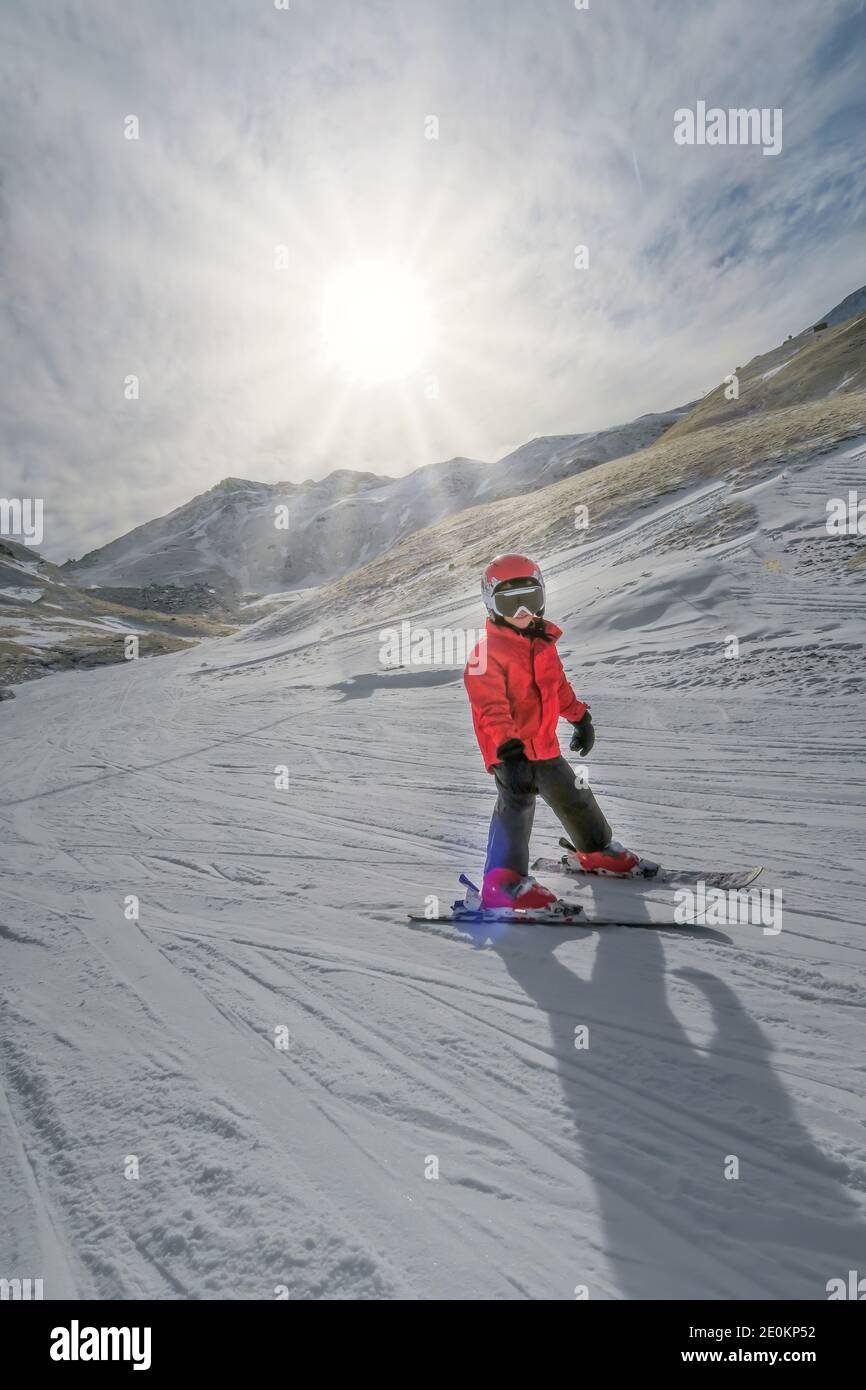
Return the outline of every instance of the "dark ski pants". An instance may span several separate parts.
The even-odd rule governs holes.
[[[532,761],[533,785],[531,790],[516,794],[510,790],[505,780],[503,763],[494,765],[493,772],[497,784],[498,796],[490,826],[485,873],[493,868],[508,868],[525,877],[529,870],[529,843],[534,817],[537,793],[549,805],[564,827],[571,842],[583,852],[603,848],[612,838],[612,832],[590,789],[576,785],[574,769],[563,756],[557,758]]]

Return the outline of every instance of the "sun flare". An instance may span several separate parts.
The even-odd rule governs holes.
[[[346,268],[334,275],[326,288],[322,318],[322,335],[328,360],[356,381],[370,385],[396,380],[417,370],[423,365],[431,337],[431,317],[423,285],[414,273],[388,263],[364,262]]]

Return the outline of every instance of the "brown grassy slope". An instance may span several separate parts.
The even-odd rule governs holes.
[[[0,687],[28,681],[60,670],[87,669],[97,665],[120,663],[125,660],[124,633],[99,622],[104,617],[120,618],[140,637],[139,652],[141,657],[160,655],[192,647],[200,638],[226,636],[237,630],[236,626],[220,623],[198,614],[181,614],[176,617],[160,611],[137,609],[99,599],[87,592],[53,580],[56,568],[43,561],[39,585],[45,589],[44,597],[33,603],[0,601]],[[36,628],[40,641],[28,644],[27,631]],[[70,619],[76,623],[85,622],[92,626],[70,628]],[[23,629],[15,620],[25,622]]]
[[[768,353],[756,357],[738,371],[739,399],[725,400],[725,383],[721,384],[669,430],[663,438],[678,437],[741,417],[778,410],[830,397],[838,390],[840,394],[863,392],[866,388],[866,318],[866,314],[817,335],[809,329]],[[767,372],[775,373],[764,381]]]
[[[11,627],[4,628],[0,613],[0,688],[15,685],[61,671],[90,669],[96,666],[125,663],[124,634],[106,631],[101,634],[95,631],[77,632],[73,640],[58,641],[53,645],[32,648],[21,642],[12,640],[19,631]],[[140,637],[139,652],[141,658],[171,653],[195,646],[195,642],[164,634],[145,633]]]
[[[173,614],[153,609],[142,609],[96,597],[87,590],[75,590],[76,613],[83,617],[115,616],[129,623],[131,630],[145,629],[163,631],[173,636],[209,637],[230,635],[237,630],[238,624],[226,623],[199,613],[188,613],[183,611]]]

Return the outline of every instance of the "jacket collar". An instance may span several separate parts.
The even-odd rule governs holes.
[[[488,617],[486,624],[486,629],[488,640],[491,636],[497,639],[501,638],[509,641],[523,642],[527,640],[518,630],[505,623],[499,624],[494,622]],[[561,628],[544,618],[544,628],[549,639],[555,644],[563,633]]]

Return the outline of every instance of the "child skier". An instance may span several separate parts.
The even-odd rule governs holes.
[[[565,827],[583,869],[628,876],[639,863],[638,856],[612,840],[611,829],[589,788],[577,785],[573,769],[561,755],[556,729],[560,716],[574,725],[570,748],[585,758],[596,739],[588,706],[576,697],[566,678],[555,646],[562,630],[544,618],[545,588],[540,568],[526,556],[509,554],[495,558],[483,573],[482,594],[488,613],[486,632],[471,655],[464,674],[477,738],[487,770],[495,776],[498,796],[491,822],[482,892],[482,907],[543,908],[556,901],[556,895],[529,878],[529,843],[537,794],[541,795]]]

